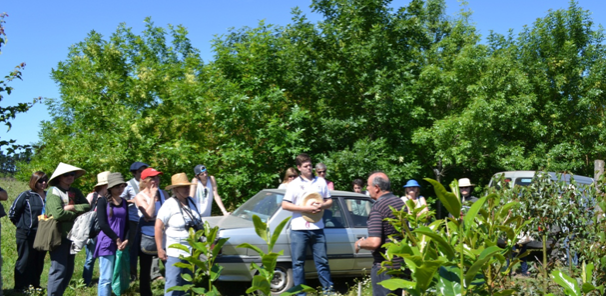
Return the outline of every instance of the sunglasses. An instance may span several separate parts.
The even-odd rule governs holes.
[[[288,176],[288,178],[295,178],[299,176],[296,175],[292,175]]]
[[[72,176],[72,177],[76,176],[76,172],[69,172],[62,175],[64,177],[68,177]]]
[[[326,172],[326,170],[321,170],[323,171],[315,171],[319,174],[325,174]]]
[[[40,179],[36,182],[40,184],[41,184],[49,181],[47,180],[49,179]]]

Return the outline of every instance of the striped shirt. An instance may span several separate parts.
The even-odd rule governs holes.
[[[381,246],[387,242],[391,242],[387,236],[398,233],[390,223],[383,220],[386,218],[396,218],[389,206],[391,206],[398,210],[403,208],[405,205],[403,201],[398,197],[391,193],[386,193],[377,200],[372,207],[367,221],[368,229],[368,237],[381,237]],[[385,248],[379,247],[372,252],[374,260],[373,263],[380,263],[385,260],[381,253],[385,253]],[[402,262],[400,257],[398,261]],[[395,264],[394,267],[398,267]]]

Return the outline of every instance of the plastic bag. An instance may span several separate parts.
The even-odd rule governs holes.
[[[117,295],[121,295],[121,294],[128,289],[130,282],[130,268],[129,249],[128,247],[121,251],[119,250],[116,251],[116,257],[114,266],[114,270],[111,284],[113,293]]]

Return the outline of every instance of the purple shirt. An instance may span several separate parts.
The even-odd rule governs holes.
[[[127,202],[123,198],[121,206],[116,206],[112,204],[108,204],[104,199],[102,203],[100,198],[98,205],[97,211],[101,211],[103,205],[106,215],[108,224],[112,231],[123,241],[126,237],[128,218]],[[102,256],[115,255],[117,250],[117,243],[113,240],[102,230],[98,235],[96,239],[96,245],[94,253],[95,258]],[[113,213],[110,217],[110,208],[113,208]]]

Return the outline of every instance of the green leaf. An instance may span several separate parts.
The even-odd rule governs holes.
[[[261,256],[263,256],[265,254],[261,249],[256,246],[252,245],[249,243],[243,243],[239,245],[238,244],[237,248],[248,248],[253,250],[259,254]]]
[[[259,237],[263,239],[266,242],[268,242],[268,231],[267,224],[264,223],[261,219],[261,218],[254,214],[252,218],[255,229],[255,231]]]
[[[585,283],[589,283],[593,280],[592,275],[594,267],[593,263],[585,264],[585,261],[583,261],[583,268],[584,272],[583,274],[583,278],[582,282]]]
[[[423,294],[429,287],[432,281],[435,274],[440,267],[447,262],[439,260],[435,260],[433,261],[426,261],[421,264],[421,266],[418,266],[412,276],[416,283],[416,289]]]
[[[517,292],[516,290],[512,289],[505,289],[507,290],[498,291],[494,293],[494,296],[508,296],[512,295]]]
[[[210,280],[213,282],[217,280],[220,277],[222,270],[225,268],[221,265],[217,264],[213,264],[210,271]]]
[[[478,213],[488,198],[492,198],[495,194],[490,194],[492,195],[485,196],[474,202],[468,212],[465,214],[464,219],[464,226],[466,230],[466,234],[467,233],[472,229],[475,224],[475,218]]]
[[[193,286],[192,291],[198,295],[206,295],[207,292],[205,288],[198,287],[194,287]]]
[[[172,244],[168,247],[171,248],[181,250],[185,252],[190,253],[190,251],[188,247],[180,244]]]
[[[427,227],[422,226],[412,231],[415,233],[418,233],[430,237],[433,241],[437,243],[441,251],[445,253],[449,261],[455,258],[455,252],[452,246],[439,234],[432,230]]]
[[[275,228],[268,246],[268,252],[272,252],[274,246],[281,234],[283,229],[291,218],[292,217],[288,217],[286,218],[278,224],[279,225]]]
[[[486,263],[490,261],[495,253],[498,253],[503,251],[502,249],[496,246],[492,246],[483,250],[481,254],[477,259],[467,271],[465,275],[465,283],[466,287],[469,287],[471,283],[475,278],[478,272]]]
[[[267,279],[262,276],[258,275],[256,275],[255,277],[254,275],[251,285],[251,287],[246,290],[247,295],[257,291],[261,291],[265,295],[270,295],[271,293],[271,288],[270,284],[267,280]]]
[[[173,291],[187,291],[194,286],[190,284],[186,284],[188,285],[178,286],[174,286],[167,289],[168,292]]]
[[[267,254],[266,254],[262,256],[262,262],[264,269],[272,273],[275,269],[278,256],[279,256],[278,253],[272,253],[274,252]],[[267,279],[270,280],[272,279]]]
[[[392,290],[392,291],[398,289],[414,289],[415,285],[415,282],[408,281],[400,278],[390,278],[392,279],[385,280],[378,283],[380,285],[387,289]]]
[[[577,281],[561,271],[562,270],[554,270],[551,272],[551,276],[554,281],[564,289],[567,295],[578,296],[582,296],[581,291],[578,285]]]
[[[514,206],[518,205],[520,203],[519,202],[515,202],[510,202],[501,207],[498,213],[498,216],[501,218],[505,218],[509,213],[509,209]]]
[[[597,289],[595,286],[589,283],[583,283],[582,286],[582,290],[584,294],[588,293]]]
[[[306,285],[298,285],[291,288],[285,292],[284,292],[279,296],[289,296],[298,294],[304,292],[315,292],[315,289]]]
[[[458,296],[462,295],[462,291],[460,281],[460,269],[456,267],[452,266],[447,267],[443,266],[439,268],[439,273],[438,282],[436,288],[437,295],[451,296]]]
[[[453,193],[447,192],[442,184],[432,179],[428,178],[424,178],[427,182],[431,183],[437,196],[440,200],[449,213],[456,218],[460,218],[461,208],[461,201]]]
[[[189,282],[192,282],[192,276],[188,273],[182,273],[181,276],[183,279]]]

